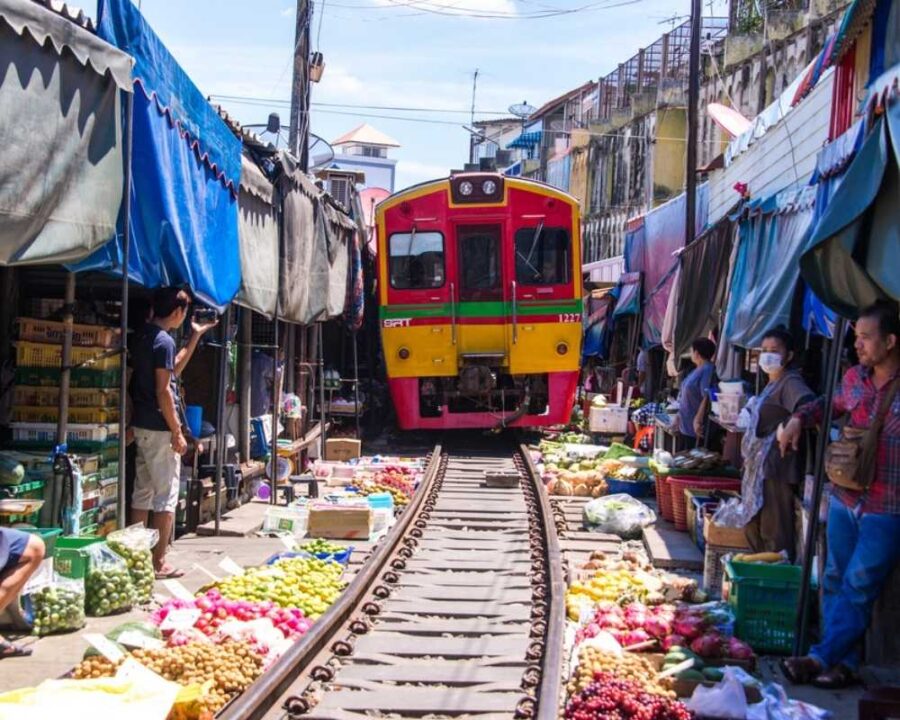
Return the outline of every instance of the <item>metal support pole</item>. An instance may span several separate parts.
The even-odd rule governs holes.
[[[691,18],[687,120],[686,173],[685,177],[686,183],[685,246],[693,242],[696,232],[696,203],[697,169],[698,111],[700,88],[700,43],[702,12],[702,0],[691,0]]]
[[[221,319],[220,324],[218,356],[218,389],[216,419],[216,445],[214,489],[215,493],[215,510],[214,533],[217,537],[220,531],[221,509],[221,493],[225,455],[227,442],[227,434],[225,424],[227,384],[228,356],[230,345],[229,336],[231,316],[231,306],[229,305]]]
[[[356,434],[357,439],[361,440],[360,419],[361,408],[360,407],[359,372],[358,349],[358,333],[354,330],[352,333],[352,344],[354,375],[354,392],[355,412]]]
[[[61,353],[60,391],[58,400],[57,445],[62,446],[66,444],[67,434],[71,369],[73,322],[74,324],[73,309],[75,300],[76,278],[74,272],[67,273],[64,298],[63,331],[63,339]]]
[[[326,420],[325,387],[324,378],[325,374],[324,355],[323,323],[319,322],[317,326],[318,348],[319,382],[320,422],[320,459],[325,460],[326,434]]]
[[[825,405],[823,415],[823,423],[816,447],[815,470],[815,478],[804,550],[803,567],[797,612],[797,617],[794,647],[794,656],[803,654],[807,641],[809,610],[809,603],[811,592],[811,579],[819,531],[819,513],[825,481],[824,470],[824,459],[833,419],[833,401],[840,374],[840,364],[847,325],[846,319],[840,316],[835,325],[825,384]]]
[[[281,279],[281,260],[283,255],[284,241],[283,198],[276,185],[276,206],[278,214],[279,248],[275,276],[276,300],[273,318],[273,360],[275,371],[272,392],[272,416],[270,452],[271,456],[269,478],[270,490],[269,504],[277,504],[277,478],[278,440],[278,427],[280,404],[280,390],[278,381],[279,341],[279,319]]]
[[[122,529],[127,523],[126,510],[127,506],[126,487],[127,461],[126,457],[127,405],[128,381],[126,369],[130,285],[128,269],[130,260],[130,238],[131,192],[132,181],[131,168],[133,125],[133,93],[125,93],[125,128],[123,148],[124,178],[122,262],[120,329],[121,368],[120,374],[119,421],[119,448],[117,494],[117,526]]]
[[[252,378],[251,374],[252,362],[252,311],[247,308],[241,308],[240,313],[239,355],[240,391],[240,426],[239,449],[241,458],[246,463],[250,458],[251,390]]]

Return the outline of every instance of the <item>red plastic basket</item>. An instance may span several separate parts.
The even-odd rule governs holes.
[[[655,473],[655,480],[656,496],[659,513],[664,519],[672,522],[674,518],[672,502],[672,494],[668,483],[669,477],[663,474]]]
[[[687,516],[687,504],[684,490],[741,490],[741,480],[733,478],[718,478],[695,476],[668,477],[670,492],[670,500],[672,508],[673,521],[677,530],[688,531]]]

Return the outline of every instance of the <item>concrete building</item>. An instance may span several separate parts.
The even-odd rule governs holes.
[[[391,148],[400,148],[400,143],[367,124],[363,124],[332,142],[336,154],[330,168],[349,172],[362,172],[365,176],[365,186],[382,188],[392,193],[395,189],[396,169],[397,160],[387,156]]]
[[[526,152],[520,148],[509,148],[510,144],[514,142],[522,133],[523,124],[521,118],[509,117],[477,121],[472,125],[477,134],[472,134],[470,144],[469,163],[473,165],[481,165],[487,162],[496,166],[497,171],[503,172],[526,157]]]

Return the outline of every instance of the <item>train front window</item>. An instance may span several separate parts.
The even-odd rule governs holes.
[[[404,290],[433,289],[443,286],[445,279],[445,264],[443,236],[437,232],[414,232],[408,233],[396,233],[389,237],[390,275],[391,286],[395,289]]]
[[[570,283],[570,238],[567,229],[555,227],[546,227],[541,224],[532,228],[520,228],[515,235],[515,266],[517,283],[524,285],[563,285]]]
[[[502,296],[500,250],[500,226],[470,226],[459,228],[457,234],[457,250],[459,262],[459,272],[461,291],[460,300],[479,300],[498,299]]]

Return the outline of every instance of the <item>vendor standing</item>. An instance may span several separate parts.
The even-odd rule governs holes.
[[[808,656],[786,659],[782,666],[787,678],[796,683],[809,683],[827,689],[839,689],[859,682],[859,646],[871,619],[872,608],[900,558],[900,320],[897,303],[880,302],[862,311],[857,322],[855,346],[860,364],[846,371],[833,401],[834,418],[847,417],[848,425],[843,432],[844,440],[862,434],[856,467],[848,462],[841,463],[838,453],[826,466],[832,486],[827,519],[827,562],[822,580],[823,606],[821,641],[810,649]],[[797,449],[803,429],[821,424],[824,417],[824,398],[802,406],[786,426],[779,440],[782,453]]]
[[[273,389],[283,373],[284,355],[283,347],[278,347],[278,365],[277,369],[272,353],[259,349],[254,349],[251,358],[251,417],[256,418],[271,414],[272,410]]]
[[[161,288],[154,293],[153,316],[135,343],[133,358],[133,372],[130,385],[133,410],[132,423],[136,448],[136,465],[135,484],[132,502],[132,522],[147,524],[152,510],[152,526],[159,531],[159,540],[152,552],[157,578],[179,577],[184,573],[167,564],[165,558],[174,523],[174,513],[178,502],[181,470],[181,457],[187,450],[187,441],[184,434],[177,380],[194,353],[203,334],[216,325],[216,321],[204,323],[192,322],[192,333],[185,347],[176,354],[175,342],[170,332],[181,327],[189,314],[192,300],[186,291],[176,288]]]
[[[44,543],[39,535],[5,527],[0,527],[0,613],[16,601],[28,580],[38,569],[45,556],[46,550]],[[0,659],[31,655],[32,649],[13,644],[0,636]]]
[[[803,477],[803,453],[794,453],[783,457],[776,441],[776,432],[779,425],[786,422],[803,405],[816,398],[798,370],[792,367],[794,359],[794,339],[785,328],[775,328],[766,333],[762,342],[759,367],[769,378],[757,401],[750,406],[750,421],[742,440],[743,470],[741,511],[748,521],[745,526],[747,541],[754,552],[786,552],[792,560],[796,550],[795,527],[795,504],[796,490]]]
[[[716,344],[707,338],[698,338],[692,342],[691,360],[695,367],[683,380],[678,397],[678,414],[679,450],[695,447],[702,436],[703,401],[715,380],[715,367],[712,361],[716,352]]]

